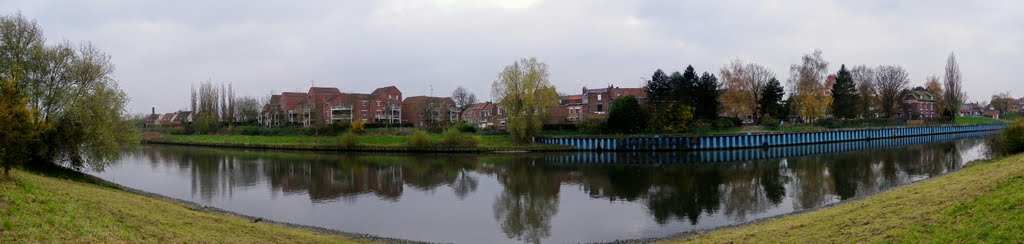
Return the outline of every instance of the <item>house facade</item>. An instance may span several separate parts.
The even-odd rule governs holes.
[[[273,95],[263,109],[259,118],[259,123],[264,126],[300,125],[305,126],[323,126],[342,121],[361,121],[365,123],[401,123],[401,110],[402,92],[393,86],[377,88],[369,94],[357,93],[342,93],[338,88],[328,87],[311,87],[306,93],[286,92],[277,95]]]
[[[448,125],[458,121],[461,110],[456,106],[455,102],[452,98],[447,97],[412,96],[404,99],[401,105],[401,110],[405,111],[401,117],[401,122],[412,124],[416,126],[432,127]]]
[[[461,112],[461,117],[464,122],[473,124],[482,129],[504,129],[507,121],[503,110],[499,108],[498,104],[490,102],[483,103],[476,103],[469,106]]]
[[[921,90],[913,90],[903,97],[903,115],[913,118],[934,118],[938,116],[938,110],[935,97],[929,92]]]

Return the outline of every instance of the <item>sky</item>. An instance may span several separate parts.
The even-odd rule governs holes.
[[[936,1],[861,0],[847,1],[795,0],[791,1],[517,0],[226,1],[0,0],[0,14],[21,13],[41,24],[49,43],[61,41],[90,42],[110,55],[115,66],[114,77],[130,97],[129,113],[148,113],[153,106],[160,112],[188,109],[190,85],[210,80],[216,83],[231,83],[239,96],[266,96],[272,92],[306,91],[311,85],[337,87],[344,92],[367,93],[378,87],[396,85],[406,97],[418,95],[448,96],[458,85],[466,87],[483,101],[490,99],[490,85],[504,67],[520,59],[534,57],[549,65],[550,80],[561,93],[576,94],[584,87],[639,87],[656,70],[679,71],[692,64],[698,72],[716,73],[733,58],[768,66],[783,81],[790,78],[790,66],[799,62],[802,55],[821,49],[832,73],[842,65],[901,65],[909,71],[912,86],[923,85],[928,75],[942,75],[947,57],[954,52],[960,64],[969,100],[987,100],[993,93],[1010,92],[1015,98],[1024,95],[1024,81],[1014,77],[1024,55],[1024,0]]]

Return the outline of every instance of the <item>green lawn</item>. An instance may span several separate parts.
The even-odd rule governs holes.
[[[254,223],[248,220],[233,216],[194,210],[185,205],[95,184],[55,178],[13,169],[10,180],[0,180],[0,243],[106,243],[141,242],[164,243],[355,243],[356,241],[340,236],[303,229],[263,223]]]
[[[1018,113],[1009,113],[1000,115],[1000,120],[1013,121],[1019,120],[1022,118],[1022,114]]]
[[[722,229],[666,242],[730,243],[735,242],[784,243],[827,243],[902,242],[922,243],[975,242],[1004,243],[1024,240],[1024,200],[1024,154],[990,162],[974,164],[958,172],[902,187],[865,199],[802,214],[783,217],[745,226]]]
[[[963,116],[955,118],[955,123],[960,125],[971,124],[992,124],[1005,123],[1008,121],[1003,120],[999,120],[991,118],[985,117]]]

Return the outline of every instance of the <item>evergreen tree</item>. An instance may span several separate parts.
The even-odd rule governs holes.
[[[693,105],[695,100],[693,97],[693,89],[699,78],[692,65],[688,65],[681,77],[675,78],[677,73],[673,73],[672,86],[673,93],[677,103],[687,106]]]
[[[761,109],[762,116],[769,115],[777,119],[784,119],[781,113],[782,107],[781,103],[785,93],[780,81],[773,77],[766,83],[765,87],[762,91],[761,99],[758,102]]]
[[[858,113],[857,103],[859,99],[857,92],[856,85],[854,82],[852,74],[842,65],[836,77],[836,81],[832,88],[831,92],[833,97],[832,110],[833,117],[844,119],[855,118]]]
[[[695,111],[695,117],[700,119],[713,120],[718,118],[719,110],[721,106],[718,98],[720,94],[720,85],[717,78],[714,75],[704,72],[696,84],[694,89]]]
[[[651,80],[647,81],[646,87],[644,87],[647,94],[648,102],[651,104],[657,104],[666,102],[670,100],[672,93],[672,88],[670,82],[670,77],[664,73],[660,68],[653,73]]]

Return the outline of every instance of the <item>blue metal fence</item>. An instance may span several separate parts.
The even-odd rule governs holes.
[[[659,136],[635,137],[539,137],[534,140],[539,143],[574,146],[578,151],[693,151],[756,148],[852,141],[944,134],[999,130],[1006,125],[961,125],[959,126],[940,126],[870,129],[841,130],[817,132],[738,134],[731,135],[686,137],[674,136],[665,137]]]

